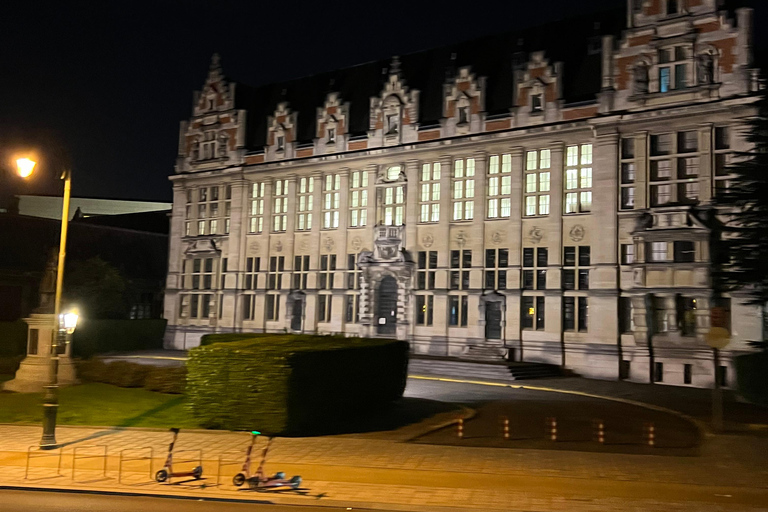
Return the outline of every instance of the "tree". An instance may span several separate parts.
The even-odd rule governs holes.
[[[733,179],[729,180],[729,186],[717,194],[715,200],[724,221],[715,228],[720,232],[714,237],[715,245],[712,249],[714,292],[740,290],[748,297],[747,304],[763,305],[768,301],[768,96],[765,89],[756,104],[757,113],[747,121],[748,130],[745,139],[752,145],[748,151],[737,153],[733,164],[728,167]]]
[[[67,304],[76,304],[79,308],[82,315],[92,319],[114,319],[125,318],[127,309],[126,292],[126,282],[119,270],[97,256],[84,261],[73,261],[67,265],[65,276],[64,295]]]

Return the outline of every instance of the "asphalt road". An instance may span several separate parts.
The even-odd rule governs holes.
[[[44,491],[10,490],[0,490],[0,509],[4,512],[26,512],[30,511],[43,512],[137,512],[167,512],[171,510],[182,510],[186,512],[236,512],[245,511],[270,512],[296,512],[297,506],[272,504],[267,500],[261,503],[252,501],[244,502],[207,499],[188,499],[142,496],[129,496],[114,494],[97,494]],[[302,512],[323,512],[346,511],[346,508],[319,506],[301,506]]]

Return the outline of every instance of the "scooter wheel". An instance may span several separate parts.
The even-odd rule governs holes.
[[[248,479],[248,484],[250,489],[256,491],[262,490],[260,489],[258,480],[255,478],[251,478],[253,479]]]
[[[157,471],[155,475],[155,480],[160,483],[165,482],[168,478],[168,471],[164,469],[160,469],[162,470]]]
[[[283,472],[277,472],[274,476],[274,477],[272,478],[281,480],[285,479],[285,473]]]
[[[201,478],[203,473],[203,469],[202,466],[198,466],[193,469],[193,476],[195,479],[199,479]]]
[[[239,473],[234,476],[232,481],[234,485],[239,487],[243,485],[245,482],[245,476],[243,473]]]
[[[296,476],[291,477],[290,484],[293,489],[297,489],[301,486],[302,480],[301,476],[296,475]]]

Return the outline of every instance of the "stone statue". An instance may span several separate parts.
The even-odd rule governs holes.
[[[710,84],[714,82],[714,63],[712,55],[708,53],[700,54],[697,60],[697,64],[698,80],[699,84]]]
[[[634,82],[635,94],[646,94],[648,91],[648,81],[649,83],[648,68],[645,63],[641,62],[635,67],[634,74]]]
[[[44,274],[41,280],[39,288],[40,298],[39,306],[35,309],[34,313],[45,314],[54,314],[54,308],[57,275],[58,257],[58,249],[55,247],[50,249]]]

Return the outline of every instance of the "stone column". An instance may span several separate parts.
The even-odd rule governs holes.
[[[227,248],[227,254],[222,256],[227,257],[227,272],[224,276],[223,303],[221,324],[234,328],[241,327],[241,321],[242,315],[237,314],[241,299],[239,291],[242,286],[240,278],[245,256],[246,238],[248,227],[248,184],[243,178],[237,178],[231,182],[232,192],[230,219],[230,229]]]
[[[407,160],[405,165],[406,183],[406,199],[405,222],[406,227],[405,234],[404,247],[412,252],[416,250],[417,245],[417,226],[419,218],[419,160]]]

